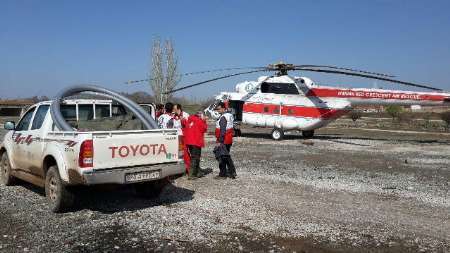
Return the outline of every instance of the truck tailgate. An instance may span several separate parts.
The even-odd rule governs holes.
[[[93,133],[94,156],[93,163],[94,169],[101,169],[158,164],[172,162],[177,162],[179,158],[178,154],[179,150],[178,136],[176,131],[158,130],[140,131],[142,132],[99,132]]]

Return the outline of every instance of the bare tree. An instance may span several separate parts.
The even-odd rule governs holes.
[[[172,98],[172,94],[163,94],[166,92],[170,91],[177,85],[180,80],[180,77],[178,73],[178,60],[171,40],[165,40],[163,47],[160,38],[156,38],[153,43],[152,52],[152,57],[151,74],[149,82],[151,88],[154,94],[155,100],[158,103],[164,103]]]

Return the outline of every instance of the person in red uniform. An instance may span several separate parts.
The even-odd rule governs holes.
[[[172,128],[174,127],[173,109],[173,104],[169,102],[167,103],[166,103],[164,107],[165,109],[165,113],[159,116],[158,121],[158,126],[163,129]]]
[[[234,179],[236,178],[236,172],[233,160],[232,160],[230,152],[233,141],[233,128],[234,118],[232,114],[226,111],[226,107],[224,103],[220,101],[217,105],[215,109],[221,114],[216,123],[215,135],[216,137],[216,143],[215,153],[218,158],[219,162],[219,168],[220,170],[219,175],[214,178],[218,179],[224,179],[227,177]]]
[[[200,170],[200,166],[201,150],[204,145],[204,135],[207,130],[207,126],[205,118],[201,111],[193,115],[189,116],[187,120],[185,126],[184,135],[185,144],[188,148],[190,156],[190,163],[189,174],[188,179],[195,179],[199,177],[203,176],[203,174]]]
[[[174,122],[174,128],[182,129],[181,130],[181,132],[184,137],[186,135],[185,130],[186,132],[186,125],[189,115],[189,114],[183,111],[182,108],[181,104],[175,104],[173,108]],[[184,145],[184,152],[183,157],[187,174],[189,174],[191,160],[190,158],[190,154],[187,145]]]

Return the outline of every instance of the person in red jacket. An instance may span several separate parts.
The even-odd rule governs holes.
[[[207,129],[206,119],[201,111],[193,115],[189,116],[185,124],[184,134],[185,134],[184,138],[185,144],[188,148],[190,156],[190,163],[189,174],[188,179],[195,179],[202,176],[203,173],[200,170],[200,164],[201,150],[204,145],[204,135]]]

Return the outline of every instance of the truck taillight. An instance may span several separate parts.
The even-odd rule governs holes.
[[[181,135],[178,136],[179,144],[179,159],[182,159],[184,154],[184,137]]]
[[[91,140],[87,140],[83,141],[80,147],[79,160],[79,167],[84,168],[89,167],[93,167],[93,155],[94,157],[93,141]]]

